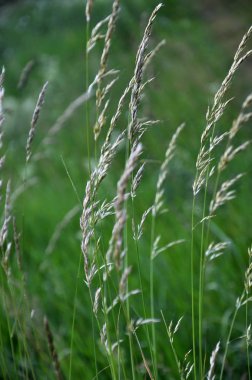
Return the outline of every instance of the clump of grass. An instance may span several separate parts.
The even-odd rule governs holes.
[[[146,169],[147,153],[144,148],[144,134],[149,127],[158,124],[158,120],[149,120],[141,115],[141,103],[144,91],[152,80],[146,78],[147,67],[164,44],[163,40],[154,47],[150,48],[152,29],[163,4],[158,4],[150,15],[136,54],[134,72],[113,110],[109,108],[113,88],[119,79],[119,71],[109,68],[109,55],[119,10],[119,0],[114,0],[110,15],[100,22],[90,31],[93,1],[86,2],[87,39],[86,60],[100,41],[104,42],[97,73],[91,82],[89,70],[86,76],[87,91],[70,104],[42,140],[43,150],[62,129],[64,122],[85,102],[89,176],[86,182],[80,214],[81,252],[74,295],[69,354],[68,378],[73,379],[72,371],[75,365],[74,344],[76,337],[76,319],[78,311],[78,278],[83,272],[84,280],[83,287],[88,294],[90,303],[89,312],[93,333],[93,355],[91,359],[95,379],[107,377],[113,379],[138,379],[142,377],[157,380],[162,378],[161,367],[167,361],[171,377],[182,380],[224,377],[229,349],[232,344],[232,336],[239,311],[245,306],[245,325],[243,338],[246,345],[246,371],[250,380],[250,357],[251,325],[249,321],[249,303],[251,299],[251,249],[249,249],[249,263],[245,271],[244,288],[237,300],[229,327],[226,333],[210,351],[203,324],[208,321],[208,316],[204,311],[207,277],[207,266],[230,248],[230,241],[215,242],[211,237],[211,225],[223,206],[236,197],[235,185],[243,177],[243,173],[237,173],[230,178],[222,179],[231,162],[241,153],[249,147],[250,140],[235,145],[235,137],[245,123],[251,120],[251,94],[243,102],[240,112],[228,131],[218,132],[218,123],[231,104],[231,99],[226,99],[228,90],[239,67],[252,53],[246,47],[252,32],[250,27],[239,45],[230,69],[215,95],[206,115],[206,125],[201,135],[192,192],[191,248],[190,269],[187,274],[191,281],[191,318],[190,347],[183,347],[183,356],[176,348],[176,336],[186,328],[182,316],[176,316],[178,323],[168,322],[165,313],[157,307],[155,296],[159,290],[155,283],[155,261],[160,254],[175,246],[184,247],[185,241],[182,236],[161,246],[162,238],[158,228],[158,220],[166,210],[165,190],[171,161],[174,157],[181,133],[187,133],[183,122],[171,137],[158,173],[151,203],[147,205],[139,220],[136,204],[141,197],[140,189],[146,192],[151,189],[141,189]],[[5,200],[2,210],[2,224],[0,230],[1,261],[3,270],[1,274],[2,297],[12,362],[14,363],[13,379],[17,379],[21,370],[22,378],[39,379],[29,343],[34,336],[34,346],[39,353],[41,341],[47,341],[57,380],[65,377],[60,355],[56,350],[49,321],[44,317],[45,336],[42,340],[36,330],[27,323],[28,312],[33,309],[28,298],[25,274],[18,278],[11,277],[11,255],[14,245],[17,258],[18,271],[22,272],[20,235],[14,214],[16,197],[12,196],[10,181],[7,181]],[[47,89],[47,82],[41,90],[33,115],[26,145],[26,170],[31,163],[32,145],[36,127]],[[51,254],[64,234],[64,229],[80,210],[80,206],[76,206],[69,211],[58,225],[44,252]],[[112,173],[122,150],[125,158],[123,168],[115,172],[116,184],[112,185],[108,200],[103,194],[103,185]],[[157,338],[164,340],[161,333],[162,329],[166,331],[172,357],[162,358]],[[4,94],[3,86],[4,69],[0,77],[0,129],[4,120],[2,101]],[[1,354],[1,368],[4,379],[8,379],[9,364],[5,354]],[[16,280],[21,286],[21,297],[25,299],[22,311],[17,304]],[[143,271],[149,272],[147,291],[143,283]],[[95,96],[93,120],[88,104]],[[151,218],[147,239],[145,228],[149,214]],[[70,174],[66,169],[68,176],[77,195],[77,191]],[[14,316],[10,316],[8,302],[13,306]],[[3,348],[4,336],[1,328],[0,343]],[[125,108],[127,118],[119,124]],[[17,353],[14,346],[15,333],[18,341]],[[201,213],[197,221],[196,207]],[[91,129],[93,133],[94,144],[91,143]],[[29,179],[25,178],[24,192]],[[13,237],[9,232],[13,224]],[[198,246],[195,242],[199,230]],[[91,164],[92,146],[94,159]],[[132,279],[135,268],[138,273]],[[103,369],[99,361],[106,364]],[[4,156],[0,161],[2,168]],[[2,131],[0,141],[2,146]]]

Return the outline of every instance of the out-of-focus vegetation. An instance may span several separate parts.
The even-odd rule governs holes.
[[[89,177],[89,158],[94,168],[103,135],[95,147],[91,142],[89,155],[87,140],[87,111],[89,115],[90,141],[96,116],[95,99],[91,98],[88,109],[84,103],[64,124],[62,128],[49,143],[43,144],[50,128],[73,100],[84,93],[98,71],[102,40],[90,54],[88,66],[85,55],[86,33],[83,1],[32,1],[0,2],[0,63],[5,67],[4,130],[4,149],[6,160],[2,173],[5,183],[10,178],[13,201],[13,210],[20,235],[21,273],[18,268],[14,246],[9,259],[11,272],[7,277],[2,269],[1,276],[0,330],[0,379],[54,379],[53,367],[44,333],[43,316],[48,316],[63,373],[68,377],[74,304],[77,305],[72,352],[72,379],[94,379],[96,366],[99,372],[108,366],[92,311],[88,290],[84,282],[82,257],[80,248],[81,236],[79,221],[86,183]],[[150,42],[151,48],[164,38],[166,42],[149,66],[147,76],[155,79],[146,86],[141,105],[141,117],[161,120],[160,124],[151,126],[143,138],[144,154],[146,166],[135,207],[136,218],[140,219],[144,210],[152,204],[160,165],[171,137],[180,123],[187,123],[179,139],[175,158],[171,164],[165,186],[165,205],[169,212],[161,216],[156,225],[163,246],[174,240],[185,239],[185,243],[174,247],[156,258],[154,266],[155,314],[161,321],[157,330],[157,358],[159,379],[176,379],[176,368],[160,313],[161,309],[167,322],[184,317],[176,337],[176,350],[181,358],[192,348],[191,333],[190,256],[192,188],[195,172],[195,162],[200,144],[200,136],[205,125],[205,115],[214,95],[230,66],[234,52],[242,36],[248,28],[252,9],[250,1],[218,1],[192,2],[171,0],[164,3],[154,27]],[[252,155],[249,147],[229,167],[231,173],[247,172],[246,176],[237,186],[237,198],[225,206],[211,225],[211,235],[215,241],[224,240],[231,241],[231,249],[208,267],[203,313],[208,316],[204,325],[206,361],[218,341],[224,342],[237,297],[243,288],[244,271],[247,265],[247,249],[251,244],[251,215]],[[133,73],[137,48],[150,13],[157,1],[122,1],[108,62],[109,68],[120,70],[120,78],[111,91],[109,115],[113,115],[120,95]],[[228,95],[232,100],[218,126],[221,132],[229,129],[245,98],[252,90],[251,58],[241,66]],[[225,375],[227,379],[241,378],[247,374],[246,344],[240,337],[244,335],[245,318],[243,313],[237,317],[233,335],[234,341],[229,353]],[[34,160],[27,165],[25,148],[33,111],[39,93],[45,81],[49,82],[32,149]],[[116,185],[124,166],[125,151],[121,149],[103,186],[103,199],[116,193]],[[96,0],[94,4],[91,21],[92,26],[110,13],[112,1]],[[70,210],[78,206],[75,216],[65,225],[51,250],[48,245],[56,227]],[[149,279],[149,264],[144,253],[140,258],[143,291],[148,303]],[[132,248],[130,255],[132,267],[130,286],[138,287],[137,260]],[[137,345],[134,350],[138,378],[147,378]],[[140,252],[149,250],[150,222],[147,218]],[[34,61],[27,82],[18,87],[22,70],[29,61]],[[237,141],[251,140],[251,121],[241,131]],[[136,317],[143,316],[138,298],[132,301],[132,314]],[[120,119],[119,130],[126,128],[128,115],[127,111]],[[110,234],[105,222],[103,228],[103,241],[108,242]],[[112,378],[108,368],[97,378],[104,379]],[[147,350],[146,340],[139,333],[143,351]],[[199,250],[200,238],[196,237],[195,245]],[[194,211],[197,216],[201,215],[200,207]],[[125,363],[130,363],[126,351]],[[207,196],[211,197],[211,187]],[[11,225],[9,235],[13,234]]]

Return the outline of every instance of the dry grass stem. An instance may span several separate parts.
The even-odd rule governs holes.
[[[63,380],[63,378],[61,370],[57,352],[55,348],[53,336],[48,320],[45,316],[44,318],[44,324],[46,335],[47,340],[50,353],[54,368],[56,377],[57,380]]]
[[[31,123],[31,127],[29,133],[26,145],[26,162],[28,162],[31,156],[31,146],[34,138],[35,132],[35,130],[42,107],[44,103],[46,90],[47,90],[48,82],[46,82],[43,87],[39,95],[38,99],[33,115]]]

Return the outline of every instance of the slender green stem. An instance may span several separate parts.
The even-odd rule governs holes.
[[[109,326],[108,314],[107,309],[107,304],[104,300],[109,300],[111,304],[113,301],[111,294],[110,286],[108,286],[108,281],[111,279],[108,272],[107,275],[108,277],[106,281],[103,281],[100,271],[98,271],[99,281],[101,288],[102,298],[102,302],[104,313],[106,326]],[[116,321],[113,309],[112,311],[111,309],[113,323],[113,327],[115,328],[117,339],[118,345],[118,353],[117,357],[119,360],[117,364],[118,368],[118,375],[120,372],[121,366],[123,371],[125,379],[126,377],[126,373],[125,368],[121,354],[120,345],[120,337],[119,324],[120,320],[121,308],[125,311],[123,308],[123,304],[121,303],[117,317],[117,321]],[[100,263],[97,256],[97,264],[98,268],[103,265],[106,269],[106,259],[104,254],[101,250],[102,263]],[[114,282],[112,282],[114,294],[118,291],[118,288]],[[98,318],[97,319],[98,326],[101,333],[101,329]],[[107,352],[108,361],[111,361]],[[111,347],[111,355],[113,355],[112,350],[112,344]],[[117,279],[117,283],[119,283],[119,279]],[[110,369],[112,364],[110,362]],[[106,332],[109,334],[109,331]],[[111,339],[108,340],[111,341]],[[126,316],[126,311],[125,314]]]
[[[132,376],[132,380],[135,380],[135,368],[134,361],[133,346],[132,333],[130,327],[131,322],[130,311],[130,303],[129,296],[126,301],[126,313],[127,317],[126,318],[128,326],[128,333],[130,352],[131,368]],[[124,264],[126,269],[128,266],[128,241],[129,237],[128,230],[128,224],[126,221],[125,230],[125,240],[124,238],[125,243],[125,247],[126,253],[125,258],[125,262]],[[129,158],[131,149],[131,144],[129,140],[126,146],[125,158],[125,162],[127,162],[128,158]],[[126,198],[125,205],[126,210],[128,210],[128,201]],[[126,289],[126,293],[128,293],[128,281],[127,279]],[[129,121],[128,124],[129,126]]]
[[[96,345],[95,328],[94,323],[94,319],[93,310],[91,310],[91,318],[92,334],[93,345],[94,359],[95,371],[97,380],[98,380],[98,371],[97,362]]]
[[[250,363],[249,346],[250,342],[249,341],[249,337],[247,337],[248,327],[248,302],[247,300],[245,307],[245,311],[246,327],[246,348],[247,362],[248,378],[248,380],[251,380],[250,367]]]
[[[155,217],[152,213],[151,229],[151,233],[150,252],[150,303],[151,313],[151,317],[153,320],[155,316],[154,299],[154,271],[153,254],[153,250],[155,235],[155,228],[156,220],[155,222]],[[156,336],[155,325],[154,322],[151,326],[152,338],[152,345],[153,365],[155,379],[158,379],[157,365],[156,344]]]
[[[129,296],[126,301],[126,318],[128,326],[128,334],[129,340],[130,354],[131,366],[132,376],[132,380],[135,380],[135,372],[134,359],[133,348],[132,333],[130,327],[131,322],[130,313],[130,303]],[[128,231],[127,222],[125,228],[126,240],[125,238],[126,246],[125,245],[126,252],[125,263],[125,267],[128,267],[128,244],[127,240],[128,238]],[[127,288],[126,293],[128,293],[128,282],[127,280],[126,290]]]
[[[89,174],[91,174],[91,167],[90,148],[90,131],[89,133],[90,125],[89,106],[89,102],[87,102],[85,103],[86,115],[86,136],[87,150],[88,160]],[[88,53],[86,48],[86,56],[85,54],[86,60],[86,74],[85,79],[86,83],[86,89],[88,89],[89,85],[89,66]],[[90,26],[88,21],[86,24],[86,43],[88,42],[89,38],[89,30]]]
[[[194,221],[195,201],[195,195],[193,198],[192,210],[191,221],[191,245],[190,264],[191,284],[191,303],[192,333],[192,341],[193,357],[193,361],[194,367],[193,365],[194,380],[198,379],[197,378],[197,371],[196,350],[196,346],[195,325],[195,315],[194,294]]]
[[[1,368],[3,379],[6,380],[6,375],[8,372],[7,367],[5,361],[4,353],[5,349],[3,342],[2,322],[0,325],[0,347],[1,363]]]
[[[198,311],[199,321],[198,326],[199,332],[199,369],[200,379],[204,378],[203,377],[203,364],[202,356],[203,358],[202,340],[203,336],[202,332],[203,312],[204,285],[205,279],[205,241],[204,237],[205,231],[205,224],[204,220],[206,213],[206,208],[208,179],[208,175],[207,174],[206,181],[206,185],[204,194],[203,211],[202,217],[203,220],[201,226],[201,236],[200,259],[199,282],[199,292]]]
[[[115,361],[113,355],[111,338],[110,337],[110,325],[106,309],[104,313],[105,317],[105,321],[107,333],[108,349],[108,357],[110,366],[111,374],[113,380],[117,380],[117,373],[115,365]]]
[[[76,312],[78,293],[78,284],[80,276],[81,265],[82,259],[82,254],[80,253],[78,266],[76,279],[75,286],[75,290],[73,308],[73,312],[71,329],[70,348],[69,368],[69,372],[68,376],[69,380],[71,380],[72,376],[72,366],[73,350],[74,338],[75,328]]]
[[[223,356],[221,370],[220,376],[219,380],[222,380],[223,376],[224,369],[227,355],[230,342],[230,340],[236,318],[239,309],[240,308],[236,307],[234,312],[232,320],[230,326],[227,339],[225,345],[225,350]]]
[[[141,271],[140,256],[138,240],[136,237],[135,242],[135,246],[137,258],[137,260],[138,274],[140,287],[142,304],[143,310],[144,318],[147,319],[147,315],[145,301],[144,292],[143,288]],[[152,362],[152,366],[154,367],[154,360],[150,337],[149,330],[149,328],[146,324],[145,329],[147,336],[148,343],[150,351],[151,358]],[[133,221],[134,225],[135,227],[136,225],[135,209],[134,204],[134,198],[132,198]]]
[[[177,368],[178,375],[180,380],[183,380],[184,378],[182,373],[181,372],[181,367],[179,359],[176,351],[172,340],[169,332],[169,328],[168,327],[165,319],[163,313],[162,309],[161,312],[161,313],[163,321],[165,325],[166,330],[170,344],[175,361]]]

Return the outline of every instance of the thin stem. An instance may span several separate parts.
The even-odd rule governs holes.
[[[199,331],[199,361],[200,379],[203,378],[202,351],[202,332],[203,310],[203,297],[204,291],[205,269],[205,253],[204,255],[205,245],[204,237],[205,229],[205,224],[204,220],[203,221],[201,227],[201,238],[200,257],[200,261],[199,282],[199,296],[198,307],[199,321],[198,325]],[[208,176],[207,174],[206,181],[206,185],[204,194],[203,213],[203,220],[205,217],[206,213],[206,200],[208,180]]]
[[[109,278],[109,274],[106,281],[103,281],[100,271],[98,271],[99,281],[99,283],[101,287],[102,298],[102,302],[104,313],[106,326],[108,326],[107,309],[107,305],[105,301],[105,299],[109,299],[111,303],[112,302],[113,302],[111,294],[111,290],[109,286],[107,286],[107,285]],[[120,313],[121,307],[124,311],[122,303],[121,303],[117,317],[117,322],[115,319],[114,313],[113,309],[111,312],[112,314],[114,327],[116,332],[118,345],[119,345],[120,337],[119,325],[120,317]],[[125,369],[119,346],[118,347],[118,353],[117,357],[121,358],[120,359],[117,364],[118,368],[118,376],[120,372],[120,368],[122,365],[122,367],[125,379],[126,378]],[[105,253],[101,251],[102,263],[105,268],[106,268],[106,259],[104,254]],[[101,267],[101,263],[99,261],[97,256],[97,264],[98,268]],[[112,281],[113,289],[116,293],[117,289],[115,285]],[[99,327],[99,331],[102,331],[101,330],[98,319],[97,317],[97,322]],[[108,357],[108,362],[109,360],[109,355]],[[109,331],[106,332],[109,334]],[[118,278],[118,282],[119,284],[119,280]],[[111,349],[111,353],[112,355],[112,351]]]
[[[91,168],[90,149],[90,135],[89,130],[90,126],[89,107],[89,103],[87,102],[85,103],[86,115],[86,136],[87,148],[88,160],[89,174],[91,174]],[[89,84],[89,66],[88,53],[86,48],[86,56],[85,54],[86,62],[86,74],[85,78],[86,82],[86,87],[88,90]],[[89,39],[89,30],[90,26],[88,21],[86,24],[86,44]]]
[[[141,296],[143,310],[144,318],[147,319],[147,315],[144,297],[143,287],[142,280],[141,271],[140,256],[138,240],[136,237],[135,242],[135,247],[137,256],[137,260],[138,274],[140,286]],[[148,325],[146,325],[145,328],[147,336],[148,343],[150,350],[151,357],[152,363],[153,368],[154,366],[153,350],[152,352],[150,337]],[[132,196],[132,202],[133,218],[133,222],[136,227],[136,221],[134,203],[134,199]]]
[[[135,380],[135,369],[134,362],[133,347],[132,334],[130,326],[131,321],[130,314],[130,303],[129,296],[126,301],[126,311],[128,327],[128,332],[130,351],[131,368],[132,376],[132,380]],[[129,237],[128,230],[128,224],[126,221],[125,228],[125,249],[126,253],[125,258],[125,268],[129,267],[128,266],[128,241]],[[128,157],[129,159],[131,148],[131,144],[129,140],[126,146],[125,160],[127,163]],[[127,211],[128,208],[128,201],[126,198],[125,205]],[[126,293],[128,293],[128,281],[127,279],[126,288]],[[129,121],[128,124],[129,126]]]
[[[151,230],[151,239],[150,248],[151,246],[150,253],[150,303],[151,313],[151,317],[153,320],[155,316],[154,299],[154,273],[153,254],[153,250],[155,235],[155,228],[156,220],[155,222],[155,217],[152,213]],[[156,343],[156,334],[154,322],[151,326],[152,336],[152,349],[154,373],[155,379],[159,378],[158,377],[157,368]]]
[[[7,367],[5,362],[4,353],[4,348],[2,332],[2,322],[0,325],[0,345],[1,361],[1,367],[2,375],[4,380],[6,379],[6,375],[8,372]]]
[[[77,302],[78,292],[78,284],[80,276],[81,265],[82,259],[82,254],[80,253],[78,266],[76,279],[75,286],[74,302],[73,306],[73,310],[72,323],[71,330],[70,347],[70,351],[69,368],[69,372],[68,376],[69,380],[71,380],[72,376],[72,366],[73,350],[74,338],[74,334],[76,315]]]
[[[169,340],[172,351],[175,361],[177,368],[178,375],[181,380],[185,379],[181,373],[181,369],[180,362],[178,358],[177,354],[172,341],[171,338],[167,324],[163,314],[163,312],[161,309],[161,313],[165,326],[166,330]]]
[[[248,302],[246,302],[245,311],[246,327],[246,348],[247,362],[248,378],[248,380],[251,380],[250,367],[250,363],[249,346],[249,337],[247,336],[248,332]]]
[[[196,350],[196,346],[195,325],[195,316],[194,295],[194,219],[195,201],[195,196],[193,196],[192,212],[191,219],[191,245],[190,264],[191,284],[191,306],[192,326],[192,337],[193,357],[193,361],[194,367],[193,365],[194,380],[198,379],[197,378],[197,371]]]
[[[220,376],[220,380],[222,380],[226,359],[229,346],[231,334],[232,334],[234,324],[239,308],[237,307],[236,306],[235,311],[232,320],[229,330],[228,336],[226,341],[224,355],[223,355],[221,371]]]

